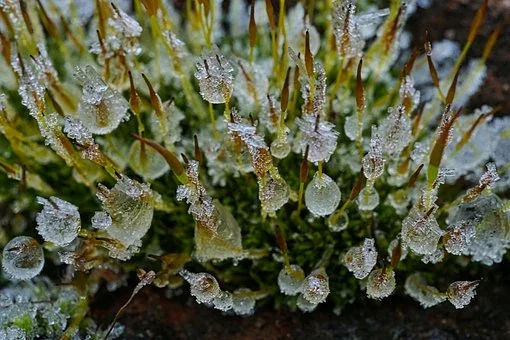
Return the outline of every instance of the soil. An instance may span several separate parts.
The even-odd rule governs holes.
[[[122,339],[305,339],[510,339],[510,264],[506,263],[490,268],[506,277],[495,281],[482,281],[478,295],[466,309],[457,310],[449,303],[425,310],[400,291],[380,303],[374,302],[356,303],[345,308],[339,317],[331,312],[331,306],[326,305],[311,314],[286,311],[275,311],[269,307],[260,309],[251,317],[230,316],[197,304],[186,296],[167,299],[162,290],[151,287],[144,288],[119,318],[119,322],[126,326]],[[472,19],[481,1],[465,0],[434,0],[431,8],[419,10],[409,21],[407,29],[413,33],[415,46],[422,47],[425,31],[428,30],[433,40],[450,39],[465,42]],[[510,23],[504,29],[488,63],[487,79],[481,91],[473,97],[468,106],[475,108],[485,104],[502,107],[501,114],[510,114],[510,69],[506,64],[510,57]],[[491,0],[485,23],[468,57],[477,57],[481,55],[487,38],[497,24],[510,16],[510,0]],[[97,300],[92,309],[93,317],[104,325],[108,324],[122,304],[128,299],[133,287],[127,287],[116,292],[114,296],[107,294]]]

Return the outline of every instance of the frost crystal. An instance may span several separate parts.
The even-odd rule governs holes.
[[[218,295],[212,300],[212,302],[215,308],[224,312],[231,310],[233,307],[233,298],[231,293],[229,292],[220,291]]]
[[[383,120],[378,130],[381,137],[381,144],[383,151],[390,155],[397,155],[408,145],[411,140],[411,123],[402,106],[396,110],[390,109],[390,115]]]
[[[420,273],[415,273],[407,277],[405,284],[405,288],[406,294],[410,296],[421,304],[422,307],[427,308],[434,306],[446,300],[446,296],[437,290],[437,288],[427,285],[427,283]]]
[[[366,178],[370,180],[374,180],[382,175],[384,171],[384,163],[385,161],[383,157],[383,146],[378,130],[375,126],[372,126],[372,136],[370,142],[370,148],[368,153],[363,157],[362,162],[363,168],[363,172]]]
[[[215,104],[224,103],[230,99],[233,87],[233,68],[229,61],[216,48],[215,50],[207,51],[196,64],[197,71],[194,73],[199,82],[200,92],[203,98],[209,102]]]
[[[320,268],[315,270],[309,275],[305,278],[302,287],[302,295],[309,303],[314,304],[325,302],[326,299],[330,292],[329,285],[329,278],[324,269]]]
[[[337,48],[340,55],[349,58],[358,57],[362,52],[365,43],[362,38],[360,30],[355,19],[356,7],[353,0],[342,1],[338,0],[333,3],[334,36],[335,34]]]
[[[100,230],[105,230],[112,225],[113,221],[111,217],[111,216],[104,212],[100,211],[99,212],[95,212],[95,213],[91,220],[92,226],[93,227]]]
[[[42,248],[36,240],[27,236],[18,236],[9,241],[3,249],[2,266],[3,269],[8,278],[20,280],[28,280],[38,275],[41,271],[44,265],[44,253]]]
[[[305,277],[303,269],[299,265],[293,264],[288,267],[283,267],[278,276],[278,285],[282,293],[286,295],[295,295],[301,292],[303,281]]]
[[[394,291],[396,284],[394,271],[389,268],[384,269],[377,269],[371,272],[368,277],[366,289],[367,289],[367,295],[371,298],[379,300],[388,296]]]
[[[125,98],[108,86],[91,66],[87,65],[84,70],[77,66],[74,75],[83,87],[83,94],[79,105],[78,116],[85,127],[95,134],[108,134],[117,128],[122,120],[128,120],[127,112],[129,105]]]
[[[456,223],[451,225],[443,236],[444,248],[450,253],[456,255],[461,255],[468,252],[469,247],[472,239],[476,233],[475,228],[473,223],[465,221],[460,221]]]
[[[454,305],[456,309],[461,309],[468,305],[472,299],[476,294],[475,290],[479,283],[478,281],[458,281],[452,283],[448,288],[446,294],[449,301]]]
[[[72,242],[77,237],[81,224],[80,214],[77,207],[72,204],[53,196],[48,199],[40,197],[37,198],[37,202],[43,206],[43,210],[37,214],[36,218],[38,231],[45,241],[51,242],[58,246],[65,246]]]
[[[423,256],[421,260],[424,264],[430,263],[434,264],[442,261],[444,257],[445,253],[443,249],[441,248],[437,248],[433,253],[429,254]]]
[[[359,279],[363,279],[371,272],[377,261],[377,257],[378,255],[375,246],[375,240],[371,238],[365,238],[363,245],[353,247],[348,250],[344,257],[344,262],[348,270],[353,273],[355,278]]]
[[[152,192],[147,184],[141,184],[123,175],[121,175],[114,187],[110,190],[99,183],[97,196],[102,203],[104,211],[111,217],[112,221],[106,230],[109,235],[122,243],[126,247],[139,245],[141,239],[151,226],[154,208],[152,200]]]
[[[263,210],[269,213],[278,211],[282,206],[288,202],[290,193],[287,185],[282,178],[276,178],[276,179],[271,176],[266,176],[264,179],[259,181],[259,198],[262,204]]]
[[[337,140],[339,133],[334,129],[335,125],[329,122],[320,121],[317,125],[317,117],[308,114],[301,118],[296,118],[296,123],[301,131],[301,135],[297,142],[298,142],[298,147],[303,155],[308,144],[309,148],[308,160],[315,163],[316,162],[323,161],[327,162],[335,150],[337,145]]]
[[[216,279],[211,274],[205,273],[192,273],[186,270],[182,270],[179,274],[190,284],[190,291],[191,295],[195,297],[198,303],[209,303],[221,293],[220,288],[218,283]]]
[[[297,301],[297,306],[301,311],[306,312],[311,312],[315,310],[317,308],[318,304],[309,302],[303,295],[299,295]]]
[[[413,207],[406,218],[402,221],[402,240],[405,246],[407,246],[417,254],[427,255],[431,254],[436,250],[439,239],[444,233],[440,228],[433,214],[423,214],[415,207]]]
[[[339,204],[341,197],[341,193],[336,182],[331,179],[328,175],[316,173],[314,177],[305,190],[305,203],[309,211],[316,216],[326,216],[332,214]]]

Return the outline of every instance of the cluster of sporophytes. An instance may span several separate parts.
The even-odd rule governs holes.
[[[499,109],[485,106],[471,112],[462,108],[484,80],[487,61],[503,26],[497,26],[487,41],[482,58],[465,61],[489,5],[482,0],[463,48],[448,40],[433,45],[426,39],[423,50],[409,50],[409,34],[403,30],[405,21],[416,6],[414,1],[391,0],[388,8],[379,9],[369,1],[339,0],[308,1],[291,5],[284,1],[254,1],[188,0],[179,8],[164,0],[105,1],[0,0],[1,83],[0,112],[0,184],[4,287],[0,293],[0,337],[108,336],[108,326],[99,332],[87,313],[88,303],[101,286],[113,291],[138,271],[139,282],[132,296],[147,284],[166,289],[171,296],[188,289],[196,301],[228,313],[247,315],[262,303],[309,312],[327,300],[337,309],[365,295],[378,301],[392,294],[398,285],[426,308],[448,300],[458,309],[468,305],[480,279],[462,268],[501,262],[510,242],[509,201],[502,195],[509,187],[510,119],[494,116]],[[434,276],[436,262],[453,269],[449,275]]]

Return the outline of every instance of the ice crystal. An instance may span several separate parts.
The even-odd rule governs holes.
[[[113,221],[110,215],[105,212],[99,211],[100,212],[95,212],[95,213],[91,220],[92,226],[97,229],[101,230],[105,230],[112,225]]]
[[[367,277],[372,270],[376,263],[378,255],[375,246],[375,240],[371,238],[367,238],[362,245],[350,248],[344,256],[344,262],[348,270],[353,273],[355,278],[360,279]]]
[[[285,158],[289,154],[291,150],[291,146],[287,139],[286,135],[285,135],[280,137],[278,137],[271,143],[270,148],[271,154],[276,158],[281,159]]]
[[[423,277],[420,273],[415,273],[408,276],[405,283],[405,288],[406,294],[410,296],[421,304],[424,308],[428,308],[436,305],[446,300],[446,296],[437,290],[437,288],[427,285],[427,283]]]
[[[457,281],[450,284],[446,292],[447,297],[450,302],[454,305],[456,309],[461,309],[468,305],[476,294],[475,288],[479,285],[478,281]]]
[[[293,264],[288,267],[284,267],[280,272],[278,276],[278,285],[282,293],[286,295],[295,295],[301,292],[303,281],[305,277],[303,269],[299,265]]]
[[[303,295],[299,295],[297,301],[297,307],[303,312],[311,312],[315,310],[316,309],[318,305],[317,303],[313,303],[307,300]]]
[[[445,253],[443,249],[441,248],[437,248],[433,253],[425,255],[422,257],[421,261],[426,264],[430,263],[435,264],[442,261],[444,257]]]
[[[267,176],[259,182],[259,198],[262,204],[263,210],[270,213],[278,211],[281,207],[287,203],[289,199],[289,189],[286,183],[285,183],[281,177],[275,178],[272,176]]]
[[[215,308],[224,312],[228,311],[232,309],[234,304],[232,294],[229,292],[220,291],[218,295],[213,298],[212,302]]]
[[[305,203],[309,211],[316,216],[327,216],[334,212],[338,206],[341,198],[341,193],[339,188],[335,181],[325,174],[316,173],[314,177],[305,190]]]
[[[303,298],[312,304],[324,303],[326,299],[330,292],[329,285],[329,278],[324,269],[320,268],[315,270],[306,277],[303,282],[301,290]]]
[[[179,274],[190,284],[190,291],[191,295],[195,297],[198,303],[209,303],[220,294],[221,291],[218,283],[214,276],[210,274],[206,273],[192,273],[186,270],[182,270]]]
[[[396,284],[395,278],[395,274],[393,270],[389,268],[382,269],[377,269],[371,272],[368,277],[366,289],[367,289],[367,295],[371,298],[379,300],[388,296],[394,291]]]
[[[428,215],[421,212],[415,207],[413,207],[406,218],[402,221],[402,239],[405,245],[418,254],[427,255],[431,254],[436,250],[439,239],[444,233],[440,228],[433,214]]]
[[[304,154],[306,147],[309,146],[308,160],[311,162],[328,161],[336,148],[339,134],[335,129],[335,125],[326,121],[320,121],[317,125],[317,117],[310,115],[304,115],[304,118],[296,118],[296,124],[300,127],[301,135],[297,142],[300,150]]]
[[[58,246],[65,246],[72,242],[77,237],[81,224],[80,214],[77,207],[70,203],[53,196],[48,199],[40,197],[37,198],[37,202],[43,206],[43,210],[37,214],[36,218],[38,231],[45,241],[51,242]]]
[[[18,236],[9,241],[4,247],[2,255],[2,267],[8,278],[20,280],[28,280],[38,275],[41,271],[44,265],[44,256],[43,249],[35,239],[27,236]]]
[[[127,110],[129,107],[128,102],[118,93],[110,88],[90,65],[87,65],[84,70],[77,66],[74,75],[81,84],[83,88],[83,94],[79,105],[78,116],[84,126],[91,132],[95,134],[108,134],[117,128],[122,121],[128,119]]]
[[[379,134],[381,137],[381,146],[385,152],[391,155],[397,155],[408,145],[411,140],[411,123],[405,112],[401,112],[405,109],[400,106],[397,110],[391,109],[388,117],[383,120],[378,130]]]
[[[229,61],[216,49],[214,50],[206,51],[196,63],[197,72],[194,73],[199,82],[200,92],[203,98],[209,102],[215,104],[224,103],[230,99],[233,87],[233,68]]]
[[[105,213],[111,217],[112,221],[106,230],[111,237],[119,241],[126,247],[137,245],[151,226],[154,208],[151,190],[147,184],[141,184],[134,180],[122,175],[112,189],[108,189],[101,184],[99,184],[97,196],[101,202]]]

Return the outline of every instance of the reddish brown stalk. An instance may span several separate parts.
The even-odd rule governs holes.
[[[408,183],[407,187],[409,188],[413,187],[416,182],[418,178],[420,173],[424,166],[423,162],[411,176],[408,182]]]
[[[169,165],[173,172],[179,177],[184,173],[184,168],[179,160],[176,155],[167,149],[160,145],[139,135],[133,134],[133,137],[143,143],[149,146],[159,153],[166,161]]]

